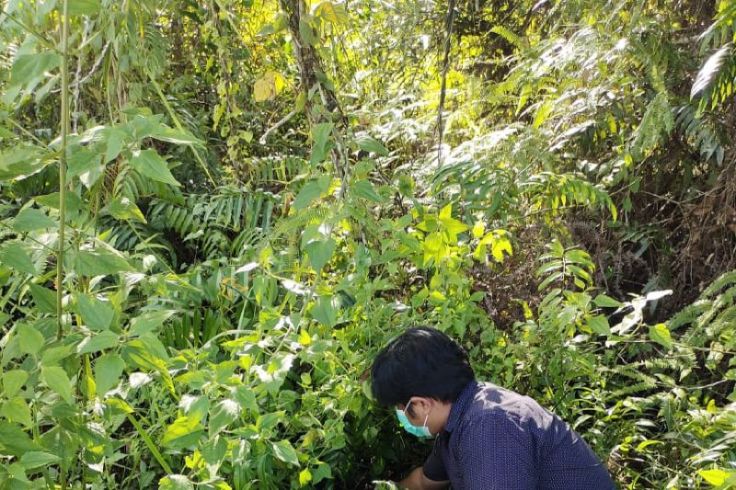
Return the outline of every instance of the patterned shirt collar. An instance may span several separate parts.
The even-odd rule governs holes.
[[[468,406],[473,399],[478,389],[478,382],[475,379],[467,384],[454,403],[452,404],[449,416],[444,430],[451,433],[457,425]]]

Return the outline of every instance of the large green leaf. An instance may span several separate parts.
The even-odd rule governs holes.
[[[226,399],[219,402],[211,411],[208,427],[210,436],[217,434],[222,429],[226,427],[238,418],[240,411],[240,406],[233,400]]]
[[[114,347],[119,344],[119,335],[109,330],[106,330],[89,337],[85,337],[77,346],[77,353],[80,354],[94,353]]]
[[[93,251],[89,250],[80,250],[70,254],[70,260],[74,271],[81,275],[88,276],[94,276],[107,275],[134,270],[121,253],[103,248],[99,248]]]
[[[58,223],[41,210],[33,208],[25,208],[14,218],[12,227],[17,231],[23,233],[42,229],[46,229],[56,227]]]
[[[75,403],[72,395],[72,383],[63,368],[56,366],[49,366],[51,367],[41,366],[41,379],[47,386],[61,396],[63,400],[70,404]]]
[[[19,345],[21,352],[34,355],[40,351],[46,341],[43,336],[36,328],[29,324],[25,323],[19,323],[16,327]]]
[[[300,210],[305,208],[311,204],[314,200],[318,198],[329,189],[331,178],[328,176],[322,176],[305,184],[295,198],[293,206],[295,210]]]
[[[116,386],[124,370],[125,364],[122,358],[118,354],[109,353],[101,356],[95,361],[94,370],[94,374],[95,382],[98,393],[103,394]]]
[[[171,424],[166,427],[163,435],[162,444],[171,449],[183,449],[196,443],[203,433],[203,428],[198,417],[183,416],[178,418]]]
[[[298,456],[294,448],[291,443],[287,440],[282,440],[272,444],[272,448],[274,456],[278,459],[284,462],[295,466],[299,466]]]
[[[105,330],[109,328],[114,317],[114,310],[110,304],[89,295],[79,294],[76,299],[79,312],[85,325],[92,330]]]
[[[321,123],[314,126],[312,130],[312,137],[313,143],[310,163],[315,164],[320,163],[325,160],[331,147],[329,140],[334,124],[332,123]]]
[[[33,146],[22,145],[11,148],[0,153],[0,182],[5,180],[25,178],[38,172],[51,163],[51,159],[45,159],[44,154],[40,148]]]
[[[24,54],[17,57],[11,69],[9,85],[2,100],[10,104],[21,91],[32,92],[39,83],[46,78],[48,72],[52,71],[60,65],[61,61],[61,57],[57,52],[50,51],[33,54]]]
[[[134,152],[130,162],[131,166],[142,175],[150,178],[156,181],[179,187],[179,182],[174,178],[170,171],[166,162],[155,150],[148,149]]]
[[[36,284],[30,283],[29,287],[36,306],[39,312],[52,314],[56,313],[56,303],[57,297],[55,291],[49,289]]]
[[[17,241],[7,243],[0,248],[0,263],[18,271],[29,274],[34,275],[37,273],[33,262],[30,256],[27,252],[27,246]]]
[[[3,373],[1,377],[4,393],[6,397],[13,397],[19,392],[27,380],[29,376],[27,371],[19,369],[15,369]]]
[[[319,272],[330,260],[336,248],[336,243],[333,239],[329,238],[325,240],[313,240],[309,242],[304,246],[304,250],[308,255],[312,266],[314,270]]]
[[[0,414],[9,421],[18,423],[28,428],[33,426],[33,422],[30,407],[23,397],[15,397],[6,401],[0,405]]]
[[[12,455],[17,457],[21,457],[28,452],[36,451],[40,451],[41,447],[34,443],[28,435],[19,427],[15,424],[4,421],[0,421],[0,453]]]
[[[58,463],[60,460],[59,456],[47,452],[39,451],[31,451],[24,454],[23,455],[20,460],[21,465],[26,469],[31,469]]]

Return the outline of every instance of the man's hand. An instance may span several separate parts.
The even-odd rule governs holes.
[[[418,467],[411,472],[407,477],[398,483],[399,487],[410,490],[442,490],[447,488],[449,484],[448,480],[439,482],[431,480],[424,475],[422,467]]]

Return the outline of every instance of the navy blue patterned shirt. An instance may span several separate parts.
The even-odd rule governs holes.
[[[436,438],[433,450],[422,469],[426,477],[434,481],[450,481],[454,490],[607,490],[616,489],[605,467],[582,438],[557,416],[544,409],[533,399],[491,384],[473,381],[466,387],[453,405],[445,428]]]

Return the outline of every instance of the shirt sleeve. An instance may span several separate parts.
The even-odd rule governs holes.
[[[441,436],[439,436],[434,443],[432,451],[423,466],[423,474],[430,480],[438,482],[449,480],[441,455],[441,442],[440,440]]]
[[[489,412],[467,422],[458,441],[458,459],[465,490],[533,490],[537,488],[537,478],[534,460],[534,441],[528,431],[507,414],[500,412]]]

